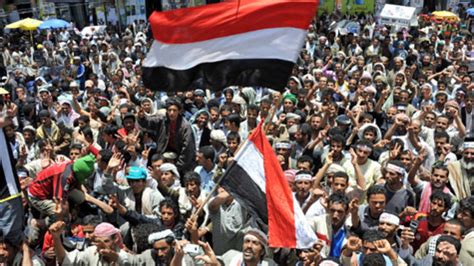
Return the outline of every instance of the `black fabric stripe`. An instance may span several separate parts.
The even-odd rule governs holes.
[[[274,59],[245,59],[240,60],[228,60],[211,63],[204,63],[187,70],[175,70],[164,67],[143,67],[143,80],[145,86],[155,91],[183,91],[198,88],[204,88],[221,89],[226,87],[235,85],[244,86],[257,86],[266,87],[282,91],[285,87],[293,67],[294,63],[289,61]]]
[[[0,199],[2,199],[6,198],[10,196],[10,194],[9,190],[7,186],[7,180],[6,182],[5,172],[2,164],[0,159]]]
[[[7,139],[4,131],[3,128],[0,132],[1,132],[0,137],[4,138],[6,143],[7,152],[5,155],[4,151],[1,151],[3,154],[0,161],[0,199],[6,198],[12,195],[12,192],[9,191],[7,184],[7,176],[13,177],[18,192],[20,192],[21,191],[19,182],[18,177],[16,171],[16,163],[14,159],[10,144]],[[11,169],[14,171],[9,173],[4,172],[7,170],[3,168],[3,166],[1,160],[5,160],[11,165]]]
[[[251,178],[245,170],[241,166],[236,163],[233,163],[226,172],[220,184],[227,191],[243,206],[250,212],[253,225],[258,227],[267,232],[268,216],[266,194],[260,190],[256,183]]]
[[[66,187],[67,181],[70,176],[72,173],[72,164],[69,164],[64,170],[64,172],[58,174],[58,182],[60,182],[60,183],[57,187],[55,194],[56,197],[60,196],[59,195],[59,191],[64,189]],[[64,190],[63,192],[63,198],[64,196]]]

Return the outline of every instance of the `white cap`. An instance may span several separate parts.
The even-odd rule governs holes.
[[[71,83],[70,81],[69,87],[79,87],[79,85],[76,81],[72,81]]]
[[[176,238],[172,230],[168,229],[166,229],[166,230],[154,233],[148,236],[148,243],[152,245],[153,244],[157,241],[164,239],[168,237]]]

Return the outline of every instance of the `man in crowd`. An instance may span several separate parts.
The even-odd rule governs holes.
[[[122,239],[120,235],[120,230],[108,223],[100,223],[94,230],[94,245],[83,251],[74,250],[73,252],[67,252],[63,246],[61,236],[64,231],[65,223],[62,221],[58,221],[50,226],[49,230],[53,236],[54,244],[54,249],[56,254],[57,262],[66,265],[108,265],[116,263],[120,265],[127,263],[127,253],[121,249],[123,246]]]

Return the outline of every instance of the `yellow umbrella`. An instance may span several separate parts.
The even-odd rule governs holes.
[[[27,19],[20,20],[16,22],[6,25],[6,28],[11,29],[17,29],[26,30],[30,31],[30,37],[32,42],[33,42],[32,33],[31,31],[36,30],[42,23],[42,21],[30,18],[25,18]]]
[[[7,25],[6,28],[13,29],[18,29],[27,30],[32,31],[30,30],[35,30],[39,27],[42,22],[42,21],[30,18],[26,18],[26,19],[21,20]]]
[[[436,11],[432,13],[436,18],[440,18],[448,20],[459,21],[460,21],[459,17],[455,14],[451,12],[447,11]]]

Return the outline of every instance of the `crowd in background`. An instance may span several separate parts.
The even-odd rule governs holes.
[[[473,20],[461,9],[459,23],[420,21],[417,27],[395,29],[395,25],[377,25],[372,16],[350,16],[328,15],[316,16],[309,30],[297,64],[284,92],[258,87],[199,88],[183,92],[165,92],[144,86],[141,79],[141,64],[152,42],[146,23],[129,25],[122,33],[109,26],[105,31],[84,35],[72,29],[30,32],[5,32],[0,40],[0,121],[8,148],[0,152],[10,155],[21,194],[7,194],[13,184],[2,184],[0,210],[3,234],[0,238],[0,263],[9,265],[346,265],[474,265],[474,163],[474,53],[472,35]],[[261,121],[266,121],[265,128],[289,184],[308,221],[318,237],[318,242],[308,249],[269,248],[266,232],[252,226],[249,210],[216,183],[243,143]],[[360,23],[360,32],[354,32],[333,26],[343,19]],[[3,176],[7,174],[5,160],[2,156]]]

